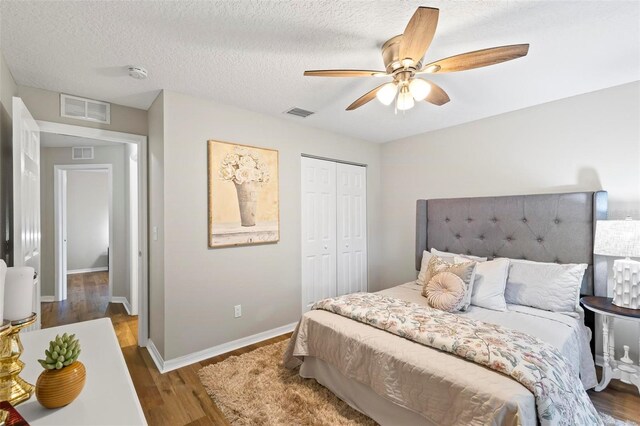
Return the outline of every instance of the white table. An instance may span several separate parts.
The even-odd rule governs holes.
[[[85,365],[87,373],[85,386],[78,398],[66,407],[50,410],[42,407],[34,396],[16,407],[17,411],[32,425],[68,426],[73,425],[83,426],[106,425],[112,426],[121,425],[147,425],[146,421],[110,319],[105,318],[29,332],[21,333],[24,350],[21,360],[26,364],[21,377],[34,386],[42,369],[37,360],[42,358],[49,343],[57,334],[75,333],[80,342],[82,349],[79,359]]]
[[[630,361],[626,362],[621,358],[616,360],[615,346],[614,319],[618,318],[637,322],[640,326],[640,310],[623,308],[612,304],[612,299],[603,297],[589,296],[581,299],[581,302],[584,307],[602,316],[603,367],[603,372],[601,381],[593,390],[599,392],[605,389],[612,379],[618,379],[628,384],[634,384],[640,393],[640,361],[635,365]]]

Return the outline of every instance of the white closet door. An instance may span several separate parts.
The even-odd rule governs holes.
[[[302,200],[302,301],[303,311],[307,312],[316,301],[336,295],[336,163],[303,157],[301,170]]]
[[[337,287],[338,295],[367,291],[367,265],[366,216],[366,167],[343,164],[337,164],[337,244],[338,248],[337,267]]]

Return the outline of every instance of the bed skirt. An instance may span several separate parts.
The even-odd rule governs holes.
[[[306,356],[300,368],[300,376],[306,378],[312,378],[325,387],[353,408],[368,416],[381,425],[405,426],[424,425],[436,425],[436,423],[429,421],[419,414],[409,409],[396,404],[378,395],[370,388],[354,380],[347,378],[336,368],[318,358]]]

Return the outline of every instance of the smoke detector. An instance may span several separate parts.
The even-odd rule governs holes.
[[[133,78],[138,80],[142,80],[147,78],[148,74],[147,70],[144,67],[140,66],[129,66],[128,68],[129,76]]]

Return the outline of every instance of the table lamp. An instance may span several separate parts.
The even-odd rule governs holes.
[[[614,261],[613,268],[614,293],[612,303],[618,306],[631,309],[640,309],[640,262],[629,259],[633,257],[640,257],[640,221],[629,218],[625,220],[615,220],[597,221],[594,248],[594,254],[608,256],[625,257]]]

